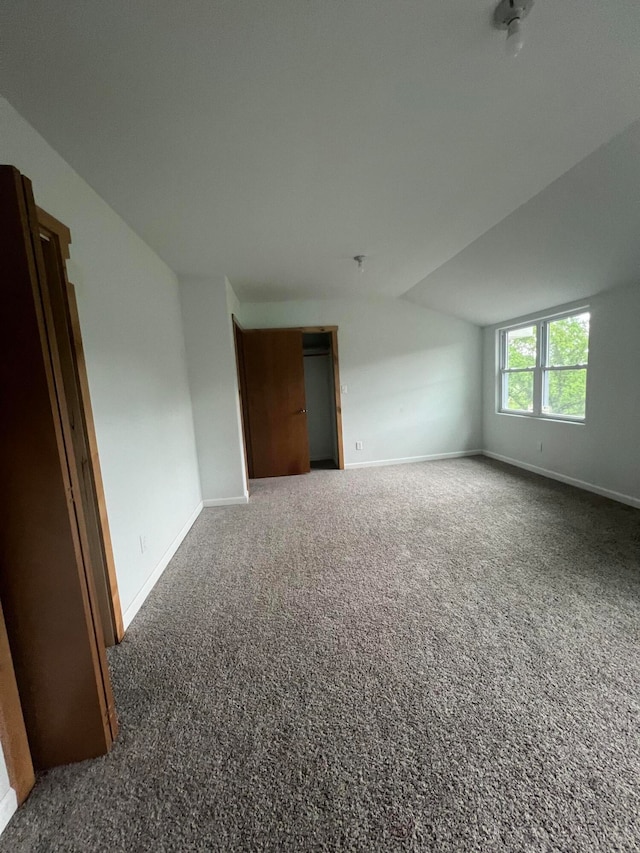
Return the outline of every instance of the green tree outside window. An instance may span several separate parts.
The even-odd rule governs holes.
[[[539,321],[528,326],[503,331],[502,410],[581,418],[585,418],[586,382],[589,347],[590,314],[585,312],[576,315]],[[536,388],[535,376],[538,365],[542,368],[541,388]]]

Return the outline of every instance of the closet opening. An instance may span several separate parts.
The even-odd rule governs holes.
[[[233,317],[243,435],[249,479],[303,474],[317,468],[344,469],[337,326],[245,329]]]
[[[332,336],[330,332],[302,332],[305,394],[310,465],[312,470],[339,469],[338,439],[336,421],[336,400],[332,351]]]

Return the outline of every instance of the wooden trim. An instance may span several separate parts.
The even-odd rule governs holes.
[[[103,687],[95,693],[101,712],[103,746],[99,755],[109,750],[118,730],[115,707],[104,646],[104,633],[97,605],[95,589],[91,572],[86,520],[82,502],[75,497],[81,494],[80,473],[80,461],[76,457],[72,439],[73,420],[64,386],[60,347],[55,335],[56,325],[51,302],[51,297],[41,245],[41,228],[38,220],[31,181],[22,175],[22,183],[26,208],[27,227],[30,231],[35,272],[33,279],[39,298],[39,323],[42,331],[43,351],[49,355],[46,361],[52,409],[57,415],[54,420],[60,454],[62,478],[66,489],[68,510],[71,523],[70,530],[78,568],[79,589],[84,608],[88,632],[88,649],[97,681]],[[43,766],[50,766],[58,762],[45,759]]]
[[[125,632],[114,558],[98,449],[90,397],[84,352],[75,289],[74,285],[67,281],[68,306],[76,358],[77,373],[83,407],[85,428],[90,456],[90,467],[92,475],[95,501],[99,520],[99,534],[103,560],[103,569],[110,594],[109,598],[114,639],[117,644],[122,641]]]
[[[253,459],[248,414],[248,404],[246,382],[244,367],[244,354],[242,337],[245,332],[236,317],[232,313],[238,387],[240,398],[241,428],[242,439],[245,462],[245,473],[247,493],[250,489],[250,479],[253,475]]]
[[[337,441],[338,449],[338,468],[344,471],[344,456],[343,437],[341,397],[339,367],[338,338],[337,336],[338,328],[334,326],[331,330],[331,354],[333,366],[333,375],[335,402]]]
[[[87,564],[86,529],[78,488],[80,474],[73,444],[73,415],[65,396],[65,380],[61,366],[71,344],[58,341],[52,315],[52,294],[59,300],[60,281],[47,282],[42,240],[30,182],[13,167],[0,165],[0,259],[3,272],[1,287],[7,319],[0,341],[0,394],[4,404],[0,427],[0,470],[3,487],[0,491],[0,593],[13,666],[32,763],[40,770],[108,752],[117,730],[101,625],[92,587],[91,566]]]
[[[338,336],[337,335],[339,327],[336,325],[329,325],[325,326],[318,326],[298,327],[303,334],[314,333],[330,333],[331,337],[331,357],[332,361],[335,404],[336,428],[338,454],[338,458],[337,462],[339,470],[344,470],[345,466],[344,459],[342,414],[339,368]]]
[[[78,375],[77,362],[69,309],[68,289],[64,269],[64,262],[56,236],[41,236],[40,241],[45,267],[45,284],[51,308],[52,332],[59,353],[63,394],[69,411],[71,431],[70,437],[73,447],[75,463],[78,468],[79,490],[76,494],[76,501],[81,504],[85,519],[86,537],[83,530],[83,548],[85,555],[85,563],[91,572],[106,646],[116,643],[111,593],[107,580],[107,575],[98,508],[96,499],[91,456],[85,423],[85,413]]]
[[[89,514],[88,525],[91,540],[92,564],[96,575],[95,582],[106,646],[121,642],[124,635],[124,626],[111,539],[93,415],[75,289],[67,279],[65,259],[70,257],[71,232],[65,225],[42,209],[37,207],[37,216],[40,233],[57,247],[61,260],[58,271],[65,291],[66,304],[63,308],[72,345],[75,376],[81,407],[80,417],[87,446],[87,464],[83,470]]]
[[[306,333],[316,333],[337,332],[338,326],[330,326],[317,326],[297,327],[301,332]]]
[[[18,804],[22,804],[35,784],[35,777],[12,659],[2,609],[0,605],[0,738],[10,784],[16,793]]]
[[[275,327],[243,329],[236,320],[236,323],[246,335],[254,332],[285,331],[299,331],[303,333],[318,333],[337,332],[339,327],[337,325],[294,327]]]
[[[63,258],[67,261],[70,257],[71,232],[69,228],[50,214],[36,205],[37,218],[41,231],[47,237],[54,235],[58,238]]]

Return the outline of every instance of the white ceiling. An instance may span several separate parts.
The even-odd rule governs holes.
[[[519,209],[488,231],[404,295],[406,299],[456,315],[480,324],[490,324],[586,297],[610,287],[635,283],[640,288],[640,124],[639,120],[627,130],[578,164]]]
[[[623,161],[595,155],[582,165],[595,173],[574,172],[534,199],[544,188],[640,118],[640,4],[635,0],[599,0],[537,0],[527,22],[527,45],[517,61],[504,57],[503,36],[490,26],[494,3],[487,0],[168,0],[3,0],[0,16],[0,91],[179,274],[198,276],[227,274],[242,299],[285,299],[375,293],[408,298],[483,323],[523,313],[543,298],[557,304],[625,279],[640,262],[640,252],[619,258],[611,251],[581,289],[581,271],[593,269],[578,253],[599,261],[590,239],[598,222],[597,210],[582,220],[585,199],[635,219],[635,234],[640,231],[640,210],[620,173]],[[637,127],[621,138],[619,156],[633,156],[637,187]],[[365,275],[358,275],[351,257],[362,252],[368,256]],[[571,249],[556,233],[571,220]],[[547,216],[557,214],[558,191],[564,213],[549,230]],[[606,232],[619,236],[612,213]],[[499,229],[489,229],[517,210]]]

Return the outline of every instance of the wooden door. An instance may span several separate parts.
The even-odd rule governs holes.
[[[60,355],[60,365],[65,397],[68,404],[74,453],[80,471],[79,496],[85,517],[88,539],[82,546],[88,553],[106,646],[112,646],[123,638],[124,630],[112,550],[91,406],[74,288],[67,280],[64,256],[68,256],[68,248],[61,245],[60,235],[66,227],[38,208],[38,217],[41,235],[40,243],[45,267],[47,288],[51,305],[54,332]]]
[[[250,475],[255,478],[291,475],[309,473],[310,467],[305,398],[302,335],[301,330],[247,330],[242,334],[245,393],[250,439],[248,443]]]
[[[105,653],[104,638],[91,570],[86,521],[81,500],[81,470],[73,448],[73,414],[65,392],[60,349],[57,342],[36,210],[30,182],[11,166],[1,166],[0,171],[0,294],[4,321],[0,344],[0,397],[2,404],[0,435],[0,596],[31,755],[37,770],[96,756],[108,751],[118,729]]]

